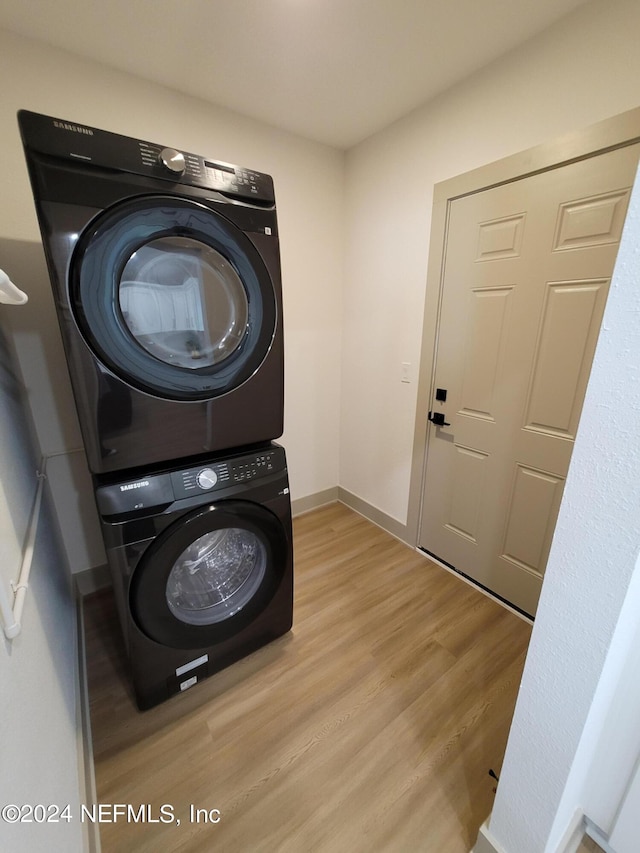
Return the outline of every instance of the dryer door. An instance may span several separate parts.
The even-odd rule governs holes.
[[[133,575],[130,590],[130,606],[135,621],[145,634],[162,645],[178,648],[201,648],[230,638],[251,624],[268,605],[282,582],[289,565],[289,545],[283,524],[270,511],[256,504],[240,501],[228,501],[202,507],[181,519],[165,530],[149,547]]]
[[[82,336],[100,360],[128,384],[154,395],[175,400],[204,400],[226,393],[247,380],[260,367],[272,344],[277,324],[276,294],[269,273],[254,245],[239,228],[203,204],[172,197],[148,196],[118,204],[96,218],[79,240],[71,262],[69,299]]]

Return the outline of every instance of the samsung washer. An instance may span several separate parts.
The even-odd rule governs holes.
[[[201,465],[166,469],[97,486],[96,499],[138,706],[144,710],[188,688],[290,630],[293,616],[293,555],[290,500],[285,453],[281,446],[270,443],[239,455],[214,457]]]

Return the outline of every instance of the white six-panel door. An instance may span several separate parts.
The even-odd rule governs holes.
[[[431,410],[448,425],[429,427],[419,545],[524,611],[534,614],[547,560],[626,210],[631,186],[640,154],[640,145],[634,145],[451,201],[449,209]],[[615,414],[603,412],[603,430]]]

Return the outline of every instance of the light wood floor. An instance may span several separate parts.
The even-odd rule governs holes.
[[[602,849],[595,841],[585,834],[585,835],[576,853],[604,853]]]
[[[181,824],[102,823],[101,838],[104,853],[198,851],[233,853],[413,853],[468,853],[492,805],[494,782],[487,773],[491,767],[499,774],[530,633],[528,624],[340,504],[334,504],[295,519],[296,600],[293,632],[187,692],[143,714],[136,710],[128,690],[117,624],[109,592],[85,600],[89,684],[98,802],[152,805],[156,818],[161,804],[171,804]],[[218,824],[190,823],[190,805],[222,813]]]

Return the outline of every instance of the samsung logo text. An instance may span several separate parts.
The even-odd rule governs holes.
[[[123,485],[119,487],[122,492],[131,490],[145,487],[150,485],[150,483],[147,479],[143,481],[139,481],[134,483]]]
[[[94,135],[94,131],[91,129],[76,125],[71,124],[55,120],[54,119],[53,123],[56,128],[74,132],[86,135]]]

